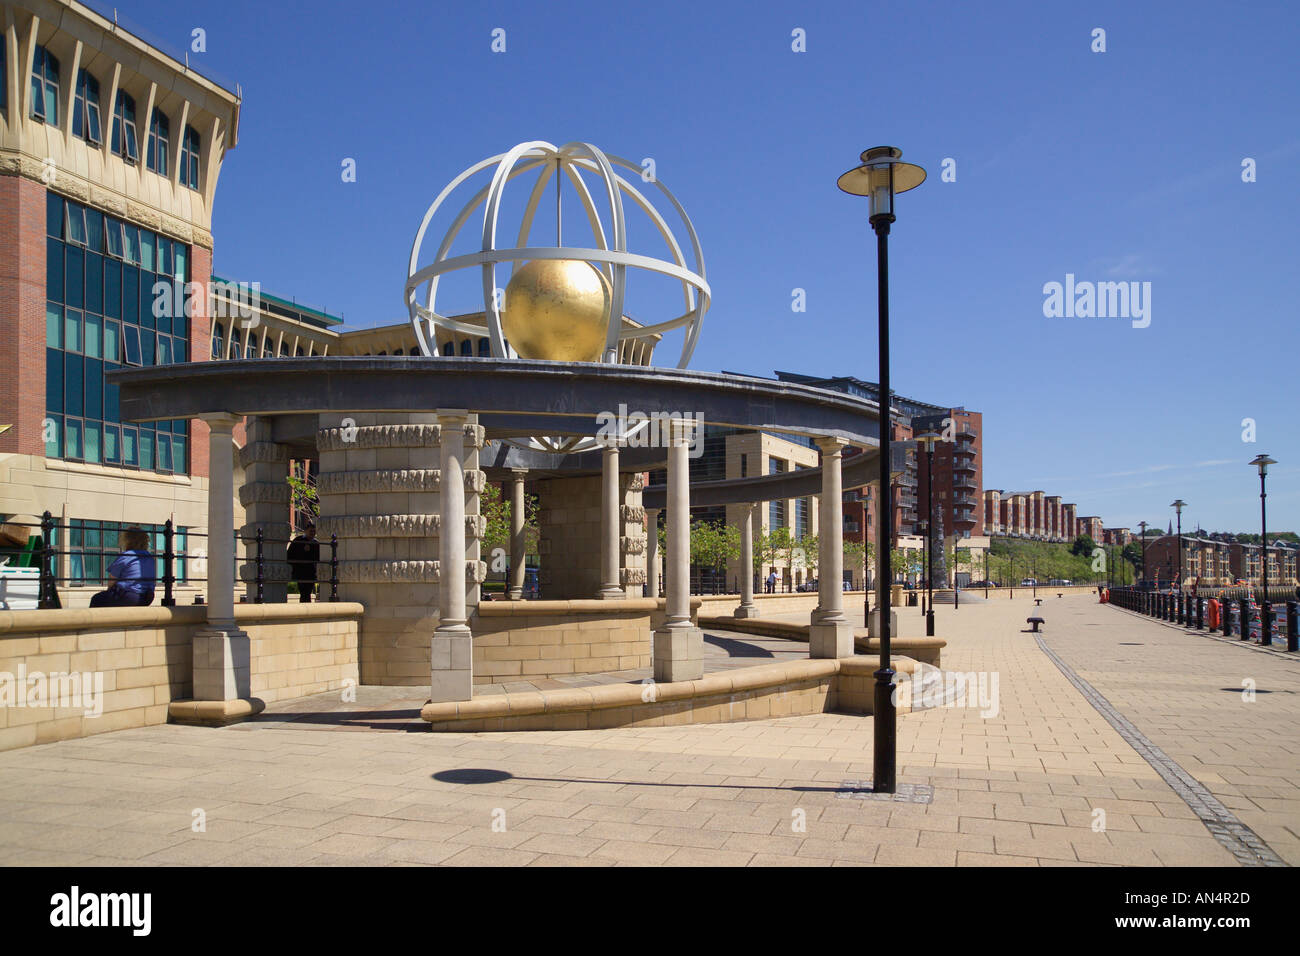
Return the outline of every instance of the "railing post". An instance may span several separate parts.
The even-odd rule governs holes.
[[[1195,603],[1195,628],[1201,631],[1204,627],[1204,611],[1203,600],[1199,596],[1194,599]]]
[[[56,607],[55,596],[55,574],[52,564],[55,557],[51,539],[55,524],[51,511],[45,510],[40,521],[42,544],[40,562],[38,609],[52,609]]]
[[[1241,640],[1249,640],[1249,607],[1247,598],[1243,598],[1239,599]]]
[[[264,568],[263,545],[264,534],[261,526],[259,526],[256,535],[256,549],[255,576],[256,590],[255,603],[260,604],[264,602],[264,582],[263,578]]]
[[[331,589],[330,602],[338,602],[338,570],[337,547],[337,533],[332,533],[330,542],[331,552],[330,564],[331,572],[331,577],[330,581]]]
[[[174,553],[174,530],[173,521],[169,518],[164,525],[164,533],[163,574],[162,579],[164,594],[161,600],[161,606],[172,607],[176,603],[173,595],[174,575],[173,571]]]
[[[1300,650],[1300,602],[1293,600],[1285,603],[1287,627],[1287,649],[1292,652]]]

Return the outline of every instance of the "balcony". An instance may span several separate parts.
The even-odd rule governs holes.
[[[953,466],[954,474],[961,473],[973,475],[977,473],[976,467],[972,459],[968,458],[957,457],[954,461]]]
[[[973,478],[963,474],[955,477],[952,483],[954,488],[962,491],[975,492],[978,488],[977,484]]]

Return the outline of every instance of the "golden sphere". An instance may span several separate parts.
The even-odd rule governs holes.
[[[505,290],[501,322],[504,336],[520,357],[528,359],[593,362],[600,360],[606,342],[612,293],[606,277],[587,261],[542,259],[530,261],[515,271]]]

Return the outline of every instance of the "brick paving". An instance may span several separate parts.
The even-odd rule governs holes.
[[[422,731],[409,689],[362,688],[356,704],[292,701],[256,722],[226,728],[154,727],[0,753],[0,863],[122,865],[995,865],[1240,865],[1184,801],[1068,679],[1024,627],[1029,599],[936,609],[947,669],[998,674],[997,713],[974,707],[935,707],[899,717],[899,780],[930,800],[864,800],[852,791],[871,778],[872,720],[835,714],[725,724],[562,732],[439,734]],[[1299,662],[1189,635],[1079,597],[1045,601],[1045,644],[1289,864],[1300,858]],[[1242,700],[1241,681],[1256,681],[1255,701]]]

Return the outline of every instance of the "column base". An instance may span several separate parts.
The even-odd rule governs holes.
[[[514,601],[518,601],[523,599],[523,592],[522,588],[510,588],[506,594],[507,600]]]
[[[759,610],[756,605],[751,604],[749,605],[741,605],[733,612],[733,616],[740,619],[755,618],[760,616]]]
[[[881,624],[880,615],[880,608],[876,607],[870,611],[867,625],[869,637],[877,639],[880,635]],[[891,639],[900,635],[897,612],[890,608],[890,631]]]
[[[849,657],[854,654],[854,629],[847,621],[811,623],[809,635],[810,658],[836,658]]]
[[[436,628],[431,641],[431,660],[430,701],[435,703],[467,701],[472,698],[473,681],[472,662],[472,633],[469,627],[460,625]]]
[[[173,723],[217,727],[225,726],[254,717],[265,709],[265,702],[256,698],[215,701],[187,700],[172,701],[168,707],[169,721]]]
[[[597,595],[597,598],[601,600],[626,600],[628,596],[627,592],[620,586],[607,585],[603,587]]]
[[[653,676],[655,681],[663,683],[699,679],[703,677],[703,633],[701,629],[691,626],[670,625],[658,629],[654,632],[653,649]]]
[[[224,701],[245,700],[251,697],[250,641],[247,633],[237,629],[212,628],[195,632],[192,643],[193,700],[198,701]]]

